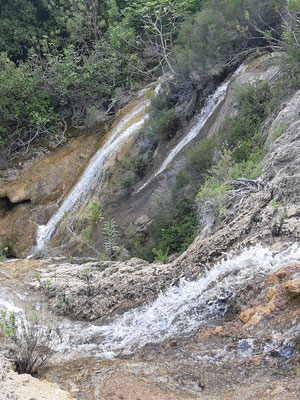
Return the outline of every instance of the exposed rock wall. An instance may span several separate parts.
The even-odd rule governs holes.
[[[30,160],[15,168],[4,171],[4,175],[0,184],[0,249],[8,246],[10,254],[19,257],[24,257],[28,255],[35,241],[37,225],[46,223],[57,208],[61,200],[73,186],[82,170],[94,152],[96,144],[103,133],[103,129],[91,135],[85,135],[73,140],[62,148],[51,153],[43,154]]]

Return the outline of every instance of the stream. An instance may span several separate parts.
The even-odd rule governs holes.
[[[33,299],[27,290],[19,291],[15,289],[15,282],[7,278],[10,262],[2,264],[0,268],[0,309],[25,315],[30,300],[38,304],[41,313],[44,313],[42,320],[60,327],[61,339],[57,345],[56,350],[60,352],[76,352],[102,359],[112,359],[133,354],[144,346],[150,343],[162,343],[165,339],[183,336],[187,336],[198,330],[209,320],[213,321],[225,315],[232,300],[242,292],[252,280],[260,280],[274,273],[284,266],[300,261],[300,248],[296,243],[276,254],[260,245],[245,250],[239,254],[230,254],[211,268],[204,271],[200,279],[191,282],[181,279],[179,285],[170,287],[165,293],[161,293],[155,301],[139,308],[128,311],[121,316],[115,318],[113,322],[105,326],[99,326],[86,322],[72,321],[68,318],[55,315],[44,306],[40,295]]]

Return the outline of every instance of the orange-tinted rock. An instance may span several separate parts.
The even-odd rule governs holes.
[[[99,134],[94,134],[89,136],[85,135],[72,140],[65,146],[49,154],[44,155],[24,166],[17,176],[6,182],[0,183],[0,223],[0,248],[8,247],[11,254],[20,258],[27,255],[34,244],[36,235],[37,225],[46,223],[57,209],[57,205],[63,196],[67,194],[76,181],[83,168],[96,149],[99,138]]]
[[[299,297],[300,295],[300,278],[299,278],[292,281],[288,281],[285,286],[285,289],[288,295],[292,297]]]
[[[217,334],[224,330],[224,327],[222,326],[218,326],[218,328],[217,326],[213,332],[213,334]]]
[[[156,400],[160,399],[171,400],[187,399],[188,397],[176,394],[169,391],[161,389],[158,385],[155,385],[129,375],[122,373],[116,373],[106,379],[102,387],[101,394],[105,399],[117,400],[121,399],[126,400]],[[189,398],[192,400],[190,396]]]

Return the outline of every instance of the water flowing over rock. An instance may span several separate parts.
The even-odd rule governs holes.
[[[23,268],[23,275],[28,282],[32,280],[32,287],[38,289],[39,285],[34,277],[35,271],[39,272],[41,281],[56,279],[54,290],[73,294],[74,302],[71,312],[75,317],[84,307],[86,316],[90,315],[88,311],[102,317],[93,323],[70,321],[64,317],[59,317],[63,341],[58,348],[59,352],[45,376],[49,380],[59,382],[78,398],[107,399],[119,396],[129,399],[138,399],[144,387],[146,398],[153,399],[167,398],[174,399],[258,399],[261,392],[266,392],[264,399],[296,400],[298,395],[296,372],[298,367],[300,322],[299,317],[299,297],[300,253],[298,245],[279,243],[275,252],[258,245],[239,254],[231,254],[205,269],[194,266],[194,280],[187,280],[191,270],[177,269],[175,265],[151,265],[137,259],[126,263],[90,261],[84,264],[71,264],[65,259],[50,259],[36,262],[30,267],[31,260],[2,264],[0,268],[2,275],[1,281],[12,286],[18,269]],[[84,269],[89,269],[92,289],[101,289],[98,298],[87,295],[87,285],[82,275]],[[1,303],[15,304],[9,290],[1,293]],[[14,290],[21,291],[25,281],[18,283]],[[22,308],[20,298],[15,307]],[[178,282],[170,286],[171,279]],[[123,299],[119,297],[126,291]]]
[[[99,139],[99,131],[92,135],[84,135],[72,141],[62,148],[50,153],[44,153],[26,162],[21,169],[17,168],[7,171],[5,176],[0,183],[0,248],[9,247],[11,254],[20,257],[27,256],[36,239],[37,224],[45,224],[57,208],[63,196],[65,196],[75,183],[78,175],[94,151],[94,147]],[[104,129],[100,129],[100,134],[104,132]]]
[[[228,79],[218,87],[214,94],[207,99],[206,103],[197,119],[196,123],[175,147],[170,153],[164,161],[160,168],[152,175],[150,179],[139,188],[136,192],[137,193],[147,186],[153,179],[163,172],[172,162],[175,157],[197,136],[208,120],[212,115],[224,99],[229,85],[230,81],[240,74],[242,74],[246,69],[246,65],[241,65],[234,73],[231,79]]]
[[[230,116],[235,114],[235,101],[234,90],[243,84],[258,79],[271,79],[278,71],[278,67],[267,61],[262,57],[261,61],[239,67],[231,78],[222,83],[208,100],[204,108],[186,128],[180,139],[176,138],[163,148],[159,157],[154,157],[152,170],[133,195],[126,199],[119,187],[120,175],[115,160],[121,159],[123,152],[139,140],[139,132],[147,116],[146,110],[150,101],[143,96],[143,92],[117,115],[114,123],[110,130],[102,126],[92,135],[82,137],[72,141],[67,145],[53,154],[43,156],[26,164],[19,173],[11,172],[8,176],[9,182],[0,183],[0,247],[9,247],[11,255],[22,257],[27,256],[36,241],[36,250],[42,248],[45,243],[54,239],[65,213],[70,213],[72,218],[77,216],[84,217],[84,210],[87,203],[94,199],[102,201],[105,205],[107,211],[117,222],[121,231],[127,231],[129,226],[139,221],[149,221],[149,200],[154,189],[158,187],[162,178],[172,182],[178,169],[178,163],[182,162],[186,148],[193,145],[195,140],[212,134],[222,123],[226,115]],[[160,87],[160,82],[153,87],[157,92]],[[27,234],[23,235],[26,226]],[[61,243],[58,237],[57,244]]]
[[[78,209],[82,206],[86,199],[92,197],[91,188],[95,186],[94,195],[100,192],[106,176],[106,166],[108,162],[116,153],[122,145],[130,136],[139,132],[143,125],[147,117],[146,108],[151,102],[142,96],[137,105],[117,123],[112,128],[108,138],[89,163],[79,180],[57,211],[45,226],[39,226],[37,237],[37,251],[41,250],[45,244],[50,240],[52,235],[59,225],[65,213],[70,211],[75,214]],[[156,86],[155,91],[158,92],[160,86]]]

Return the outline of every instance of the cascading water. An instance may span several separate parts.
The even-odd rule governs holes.
[[[256,279],[263,281],[268,276],[287,265],[300,262],[300,248],[296,243],[276,254],[260,245],[244,251],[238,255],[231,254],[208,270],[204,271],[201,278],[192,282],[182,279],[179,285],[170,287],[165,293],[161,293],[155,301],[149,304],[125,313],[106,326],[98,326],[83,322],[72,321],[67,318],[59,317],[48,313],[44,319],[49,321],[53,320],[59,323],[62,341],[55,346],[59,352],[70,350],[79,354],[90,355],[106,359],[114,358],[120,355],[129,355],[149,343],[160,343],[169,338],[188,336],[191,332],[199,330],[202,325],[213,319],[222,317],[226,312],[231,300],[243,292],[249,283]],[[2,284],[0,292],[0,308],[5,308],[10,311],[23,313],[22,308],[22,301],[24,308],[29,300],[25,297],[18,295],[13,288],[6,288]],[[253,350],[251,340],[242,340],[238,347],[243,357]],[[231,355],[224,349],[223,360]],[[204,348],[202,358],[208,357]],[[293,329],[300,329],[296,325]]]
[[[140,103],[135,107],[133,111],[119,122],[112,131],[109,138],[93,157],[79,180],[57,211],[51,218],[46,225],[42,225],[38,227],[36,243],[36,250],[41,250],[44,246],[51,238],[60,224],[66,212],[77,212],[90,195],[90,189],[93,183],[97,183],[97,191],[99,192],[104,184],[107,167],[109,161],[127,139],[138,132],[143,125],[148,116],[145,112],[150,103],[148,99],[142,97]],[[218,106],[224,99],[230,80],[227,80],[219,86],[215,93],[209,97],[206,105],[202,110],[196,124],[189,132],[170,153],[160,168],[137,192],[141,191],[155,177],[163,172],[176,156],[190,141],[194,139]],[[236,71],[233,76],[234,77],[243,72],[246,67],[242,64]],[[161,87],[160,82],[154,90],[157,94]]]
[[[154,178],[166,170],[166,169],[181,150],[197,136],[208,120],[215,111],[219,105],[225,98],[230,79],[222,83],[212,95],[208,98],[205,107],[201,111],[200,115],[199,115],[195,124],[192,128],[182,139],[169,154],[159,169],[152,175],[148,181],[139,188],[136,192],[137,193],[147,186]],[[242,73],[246,70],[246,65],[241,65],[234,73],[231,79]]]
[[[97,191],[100,191],[104,183],[108,162],[129,137],[138,133],[147,118],[146,109],[150,104],[150,101],[143,96],[138,104],[132,111],[115,126],[111,133],[109,138],[101,148],[97,152],[92,159],[77,183],[56,212],[46,224],[38,227],[36,243],[37,250],[41,250],[50,239],[60,224],[66,212],[70,211],[74,212],[78,210],[90,195],[90,190],[93,183],[97,183]],[[155,93],[158,93],[161,87],[161,82],[155,87]]]
[[[244,251],[239,255],[230,255],[218,263],[211,269],[206,271],[198,281],[188,282],[182,279],[178,287],[170,287],[167,292],[162,294],[151,304],[128,312],[111,324],[103,327],[91,327],[91,335],[94,330],[101,335],[103,339],[100,349],[105,356],[120,352],[128,354],[150,342],[161,342],[168,338],[188,334],[200,328],[202,324],[214,315],[224,314],[226,310],[226,303],[224,299],[230,300],[243,290],[252,279],[270,275],[291,262],[300,262],[300,247],[296,244],[275,255],[269,250],[259,245]]]

